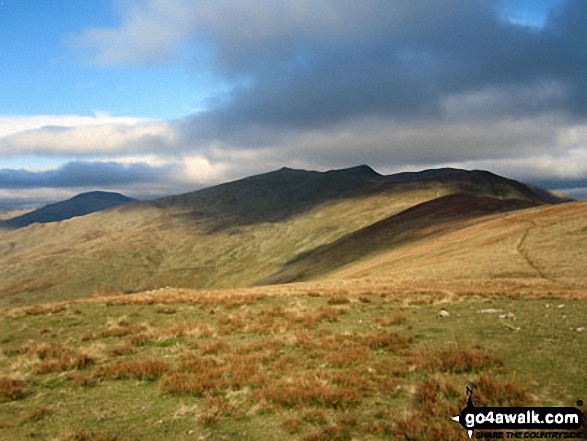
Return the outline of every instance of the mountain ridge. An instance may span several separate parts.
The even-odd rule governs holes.
[[[530,207],[549,206],[550,202],[526,185],[488,172],[445,169],[385,176],[365,165],[348,169],[319,172],[285,168],[185,194],[132,203],[62,222],[30,225],[24,228],[0,231],[0,304],[17,304],[84,297],[107,292],[133,293],[170,286],[181,288],[233,288],[287,282],[299,278],[280,277],[303,259],[303,272],[315,262],[320,271],[311,271],[301,279],[315,279],[331,273],[344,265],[354,265],[375,254],[422,243],[419,239],[428,228],[435,232],[431,237],[441,237],[444,231],[465,227],[472,218],[481,221],[485,216]],[[335,251],[346,247],[351,250],[348,261]],[[397,241],[398,234],[407,239],[401,243]]]

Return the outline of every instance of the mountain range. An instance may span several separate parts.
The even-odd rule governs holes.
[[[319,172],[286,168],[185,194],[132,203],[126,197],[108,196],[109,201],[123,204],[86,215],[80,210],[62,210],[62,222],[27,224],[61,218],[35,212],[10,221],[13,228],[0,230],[0,304],[11,305],[80,298],[107,293],[132,293],[168,287],[189,288],[230,288],[309,281],[324,283],[353,283],[358,279],[380,284],[401,283],[424,287],[429,282],[454,284],[453,289],[465,289],[472,280],[480,285],[529,282],[545,289],[573,289],[585,285],[580,259],[587,240],[587,204],[484,171],[440,169],[383,176],[366,165],[347,169]],[[58,203],[50,209],[60,213]],[[65,206],[74,207],[75,197]]]

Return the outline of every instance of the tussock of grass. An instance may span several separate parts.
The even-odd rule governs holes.
[[[212,396],[205,399],[204,410],[198,419],[203,424],[209,426],[218,423],[222,417],[232,416],[241,417],[244,415],[244,411],[222,396]]]
[[[163,378],[159,384],[160,389],[163,394],[196,396],[200,397],[208,392],[238,390],[248,386],[256,387],[266,382],[266,378],[260,373],[257,358],[234,354],[225,361],[221,362],[214,358],[195,356],[190,356],[183,359],[180,364],[180,372],[170,374]]]
[[[351,302],[349,298],[347,297],[332,297],[328,299],[327,303],[330,305],[341,305],[348,304]]]
[[[116,325],[111,327],[100,332],[98,336],[103,338],[114,337],[121,337],[129,335],[138,333],[145,330],[145,326],[131,326],[127,325],[123,326],[119,325]]]
[[[312,378],[302,377],[294,377],[277,381],[255,392],[256,399],[264,399],[285,408],[315,406],[337,409],[343,409],[358,405],[361,400],[361,394],[357,391],[351,388],[325,384]]]
[[[36,422],[40,421],[52,413],[48,408],[42,406],[34,409],[31,412],[26,414],[21,420],[20,424],[24,424],[32,422]]]
[[[107,351],[108,355],[113,356],[123,356],[132,354],[136,352],[136,350],[133,346],[126,344],[122,345],[121,345],[110,348]]]
[[[405,347],[413,340],[409,337],[405,337],[393,332],[388,332],[386,333],[374,333],[366,335],[363,338],[364,342],[372,349],[377,350],[383,350],[392,352],[396,352]]]
[[[168,314],[166,315],[176,314],[178,309],[170,306],[162,306],[158,308],[157,308],[156,312],[162,314]]]
[[[96,380],[93,376],[76,373],[76,374],[72,375],[70,382],[71,387],[76,388],[87,388],[92,387],[96,385]]]
[[[0,402],[18,400],[26,397],[27,395],[26,383],[24,381],[4,376],[0,376]]]
[[[84,430],[70,435],[66,438],[66,441],[127,441],[129,438],[122,438],[116,435],[101,434],[93,432],[89,432]]]
[[[21,309],[22,313],[25,315],[43,315],[54,314],[66,311],[68,307],[64,304],[57,304],[53,305],[34,305],[29,307],[25,307]]]
[[[512,406],[517,407],[524,406],[528,406],[532,401],[528,393],[523,389],[512,382],[506,381],[497,381],[486,373],[483,373],[471,383],[475,391],[475,404],[481,406]]]
[[[396,436],[400,436],[406,439],[458,439],[463,428],[447,419],[446,415],[457,415],[466,403],[466,394],[448,377],[436,374],[428,378],[417,387],[412,401],[415,412],[400,420],[392,431]],[[485,372],[471,382],[474,392],[475,405],[480,406],[526,406],[530,404],[529,397],[525,390],[510,382],[504,382]]]
[[[96,376],[102,378],[117,379],[132,379],[153,381],[159,378],[173,369],[167,362],[154,358],[148,358],[144,359],[124,361],[120,361],[101,366],[97,369]]]
[[[44,374],[54,372],[61,372],[71,370],[77,370],[84,369],[94,364],[94,359],[86,354],[68,347],[43,345],[34,349],[34,352],[41,361],[35,365],[33,370],[35,374]]]
[[[485,368],[503,366],[503,362],[500,358],[471,350],[461,350],[454,348],[450,348],[442,351],[420,350],[412,353],[409,358],[411,363],[417,368],[432,371],[448,372],[457,374],[462,373],[475,372]]]
[[[323,427],[319,430],[303,437],[303,441],[327,441],[331,440],[336,441],[348,441],[353,439],[352,434],[348,427],[343,426],[345,425],[334,423]]]
[[[453,416],[458,414],[465,403],[463,399],[464,393],[448,378],[440,375],[436,375],[426,379],[417,388],[412,401],[415,412],[398,421],[396,425],[390,431],[393,435],[410,440],[437,440],[459,439],[462,435],[462,427],[451,421],[447,416]]]

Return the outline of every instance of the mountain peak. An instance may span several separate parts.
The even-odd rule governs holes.
[[[382,176],[374,170],[368,165],[360,165],[358,166],[342,169],[330,171],[326,173],[339,174],[348,176],[359,177],[378,177]]]
[[[49,204],[41,208],[17,217],[0,222],[0,227],[15,228],[19,228],[27,226],[34,223],[45,223],[56,222],[100,211],[134,201],[133,199],[118,193],[102,191],[93,191],[79,194],[67,200]]]

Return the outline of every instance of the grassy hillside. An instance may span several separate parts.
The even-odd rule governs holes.
[[[366,166],[353,169],[322,173],[286,169],[196,192],[145,203],[135,203],[69,220],[0,232],[0,406],[0,439],[23,440],[30,439],[112,441],[157,440],[464,440],[468,438],[461,426],[449,419],[465,407],[467,386],[473,387],[476,405],[515,406],[573,406],[587,397],[584,375],[587,338],[587,201],[550,205],[561,198],[485,172],[441,170],[382,177]]]
[[[287,263],[282,270],[261,282],[269,284],[274,283],[283,283],[313,278],[327,274],[345,265],[354,265],[359,261],[379,254],[387,250],[393,250],[430,239],[463,228],[472,220],[492,214],[526,208],[534,205],[531,201],[516,199],[504,199],[460,193],[456,193],[418,204],[412,207],[345,236],[334,242],[314,250]]]
[[[587,202],[582,201],[559,205],[540,207],[478,218],[462,223],[455,229],[448,228],[429,237],[412,241],[404,246],[396,247],[368,257],[352,266],[332,273],[333,278],[379,277],[396,278],[406,280],[417,278],[425,284],[427,280],[444,281],[461,281],[479,284],[483,283],[497,285],[501,282],[521,282],[529,284],[551,286],[557,285],[562,289],[587,289],[587,275],[585,263],[587,258],[587,236],[584,232],[587,224]]]
[[[0,439],[111,440],[218,439],[229,440],[466,440],[466,432],[449,418],[464,408],[466,386],[474,387],[476,405],[521,406],[572,406],[587,395],[584,373],[587,305],[585,296],[548,294],[524,295],[512,285],[507,296],[475,291],[460,295],[447,293],[442,286],[427,285],[428,292],[400,291],[379,287],[379,294],[365,293],[369,286],[322,285],[311,283],[232,290],[195,291],[167,289],[129,296],[109,297],[4,310],[0,316]]]
[[[128,293],[166,286],[199,288],[249,286],[272,280],[295,262],[341,240],[363,229],[423,202],[454,193],[465,193],[500,201],[487,205],[499,211],[544,203],[539,194],[527,186],[489,173],[447,169],[387,176],[381,176],[367,166],[322,173],[285,169],[183,195],[165,198],[153,202],[133,203],[109,210],[52,224],[37,224],[14,231],[0,231],[0,305],[14,305],[54,300],[86,297],[95,293],[118,292]],[[346,262],[340,261],[333,265],[331,270]]]

